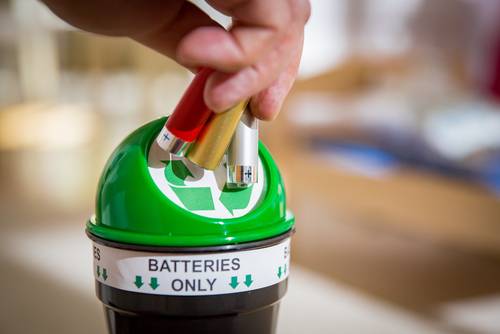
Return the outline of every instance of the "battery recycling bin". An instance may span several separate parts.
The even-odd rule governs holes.
[[[290,237],[293,231],[294,217],[286,208],[283,183],[277,167],[266,148],[259,143],[259,181],[250,187],[233,189],[226,187],[226,166],[223,162],[215,171],[204,170],[183,158],[169,157],[154,142],[166,119],[160,119],[143,126],[127,137],[112,154],[105,167],[98,185],[95,214],[87,223],[87,233],[93,243],[94,271],[97,295],[104,307],[109,333],[163,333],[256,333],[263,334],[275,332],[280,300],[286,292],[290,265]]]

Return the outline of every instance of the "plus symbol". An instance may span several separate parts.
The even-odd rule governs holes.
[[[168,133],[164,133],[166,134],[163,134],[163,140],[165,141],[170,140],[169,134]]]
[[[249,170],[248,170],[243,174],[249,179],[250,179],[252,175],[252,172]]]

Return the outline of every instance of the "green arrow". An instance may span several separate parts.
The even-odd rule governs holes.
[[[100,277],[101,272],[100,271],[100,266],[97,266],[97,277]]]
[[[282,274],[282,267],[280,266],[278,270],[277,276],[279,277],[277,278],[281,278]]]
[[[168,161],[164,160],[165,167],[164,174],[168,183],[179,199],[186,208],[186,209],[194,211],[199,210],[215,210],[210,187],[186,187],[185,181],[187,177],[194,177],[182,160],[174,160]]]
[[[228,284],[234,289],[238,286],[239,282],[238,284],[238,280],[237,276],[232,276],[231,278],[231,282]]]
[[[251,287],[249,286],[253,283],[252,276],[251,274],[247,274],[245,278],[244,284],[248,287]]]
[[[155,277],[151,277],[150,282],[150,284],[149,284],[154,291],[159,285],[158,282],[158,279]]]
[[[176,187],[171,185],[170,186],[184,206],[189,210],[214,210],[215,208],[212,196],[211,189],[208,187],[199,187],[195,188],[187,187]]]
[[[106,281],[108,277],[107,273],[107,269],[103,268],[102,275],[102,279],[103,277],[104,281]]]
[[[219,199],[229,212],[232,214],[235,209],[242,209],[246,208],[250,200],[251,195],[252,191],[252,186],[244,188],[229,188],[225,185]]]
[[[287,270],[287,264],[285,264],[284,267],[284,274],[286,274]]]
[[[140,276],[135,276],[135,280],[134,283],[135,285],[138,289],[142,287],[144,283],[143,284],[142,277]]]
[[[185,165],[181,160],[174,160],[170,161],[162,161],[166,166],[164,173],[167,180],[171,185],[180,186],[185,186],[185,179],[189,176],[193,177],[193,175],[189,169]]]

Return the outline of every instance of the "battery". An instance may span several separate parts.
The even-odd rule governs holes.
[[[234,188],[245,187],[258,182],[258,143],[259,139],[258,130],[258,120],[252,114],[248,106],[243,114],[234,134],[227,152],[227,185]]]
[[[209,75],[214,71],[208,68],[202,68],[196,75],[162,129],[157,138],[158,145],[164,150],[175,155],[183,156],[191,143],[196,139],[205,124],[213,112],[206,106],[203,96],[204,88]]]
[[[191,146],[188,151],[186,156],[190,161],[203,168],[210,170],[215,170],[219,165],[229,145],[231,140],[249,100],[248,99],[243,101],[226,111],[212,115],[206,124],[196,141]]]

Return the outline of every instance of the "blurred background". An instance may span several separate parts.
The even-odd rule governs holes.
[[[276,158],[287,184],[288,206],[296,214],[297,226],[293,248],[293,267],[289,292],[282,304],[279,333],[500,333],[500,1],[490,0],[312,0],[312,16],[306,28],[305,48],[299,78],[278,119],[261,127],[262,139]],[[101,307],[94,295],[90,247],[83,226],[93,211],[94,195],[100,171],[115,146],[133,129],[172,110],[192,76],[177,64],[129,40],[87,34],[68,26],[35,0],[0,0],[0,263],[3,269],[0,278],[0,333],[106,333]],[[215,18],[227,24],[227,18],[210,11]]]

